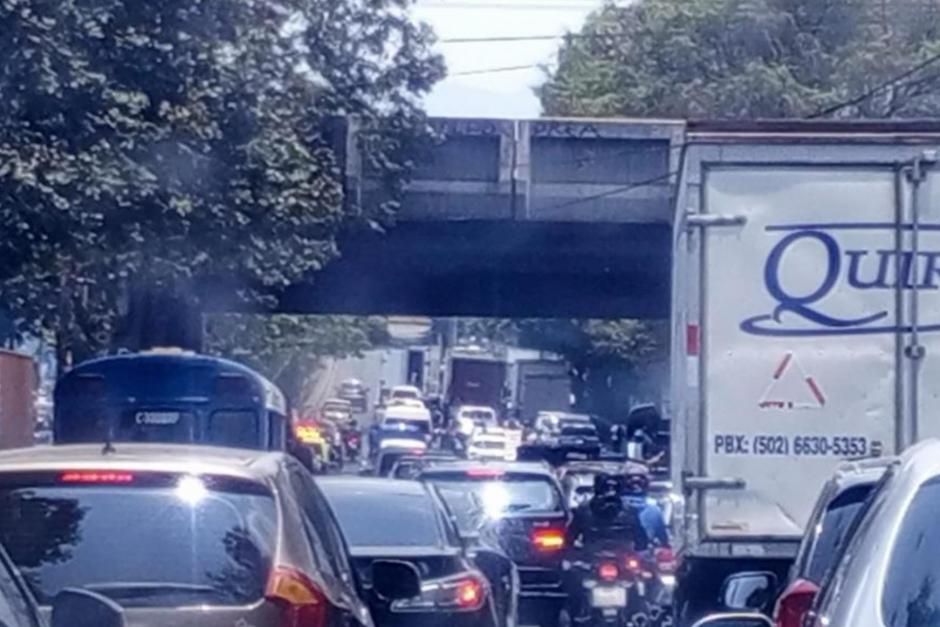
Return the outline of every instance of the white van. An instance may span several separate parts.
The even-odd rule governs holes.
[[[431,412],[423,405],[419,406],[410,404],[404,405],[395,405],[386,406],[380,425],[381,429],[386,432],[396,430],[420,432],[425,439],[430,439],[433,430]]]

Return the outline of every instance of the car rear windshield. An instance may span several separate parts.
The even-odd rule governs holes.
[[[67,473],[0,476],[0,539],[30,584],[40,603],[48,604],[62,588],[78,586],[96,589],[127,606],[150,607],[201,605],[242,605],[262,598],[275,549],[276,509],[273,497],[263,486],[252,482],[215,477],[197,477],[167,474],[79,471]]]
[[[940,581],[940,560],[937,556],[940,550],[940,476],[923,484],[915,495],[905,515],[899,531],[893,535],[896,539],[886,576],[882,599],[882,613],[885,624],[889,627],[932,627],[940,624],[940,611],[937,607]]]
[[[569,422],[563,421],[560,425],[560,431],[561,435],[583,436],[596,436],[597,434],[596,428],[591,423],[575,422]]]
[[[448,472],[430,472],[421,476],[437,485],[449,489],[461,489],[474,493],[488,514],[519,512],[534,512],[559,511],[562,507],[560,495],[556,487],[549,479],[535,475],[507,473],[497,477],[489,476],[475,476],[464,473]]]
[[[440,546],[444,540],[435,509],[435,502],[425,493],[399,492],[390,484],[388,491],[362,490],[349,483],[343,482],[336,485],[326,485],[323,489],[338,519],[347,542],[353,547]]]
[[[871,492],[873,485],[859,485],[845,490],[830,503],[814,531],[815,537],[810,552],[805,577],[811,581],[821,583],[839,550],[847,539],[846,532],[851,529],[855,518],[861,510],[865,500]]]
[[[465,410],[461,412],[461,416],[467,419],[485,421],[491,421],[495,419],[495,415],[492,411],[484,410]]]
[[[391,432],[400,431],[411,431],[426,434],[430,433],[430,425],[427,421],[421,420],[409,420],[405,419],[387,418],[382,425],[383,430]]]

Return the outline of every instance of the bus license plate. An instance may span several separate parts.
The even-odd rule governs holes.
[[[615,587],[599,586],[592,589],[592,606],[596,608],[614,608],[625,607],[627,604],[627,592],[626,588],[620,587]]]

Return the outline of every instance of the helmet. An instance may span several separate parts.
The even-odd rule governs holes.
[[[622,493],[623,483],[617,476],[604,473],[597,473],[594,478],[594,496],[598,498],[613,496],[618,496]]]
[[[625,490],[627,494],[636,495],[645,495],[649,487],[649,472],[646,466],[634,463],[627,463],[624,475]]]

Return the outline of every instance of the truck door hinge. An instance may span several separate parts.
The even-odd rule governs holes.
[[[714,489],[744,489],[746,486],[746,482],[743,478],[727,477],[687,476],[683,480],[683,487],[684,491],[689,492],[697,490]]]

